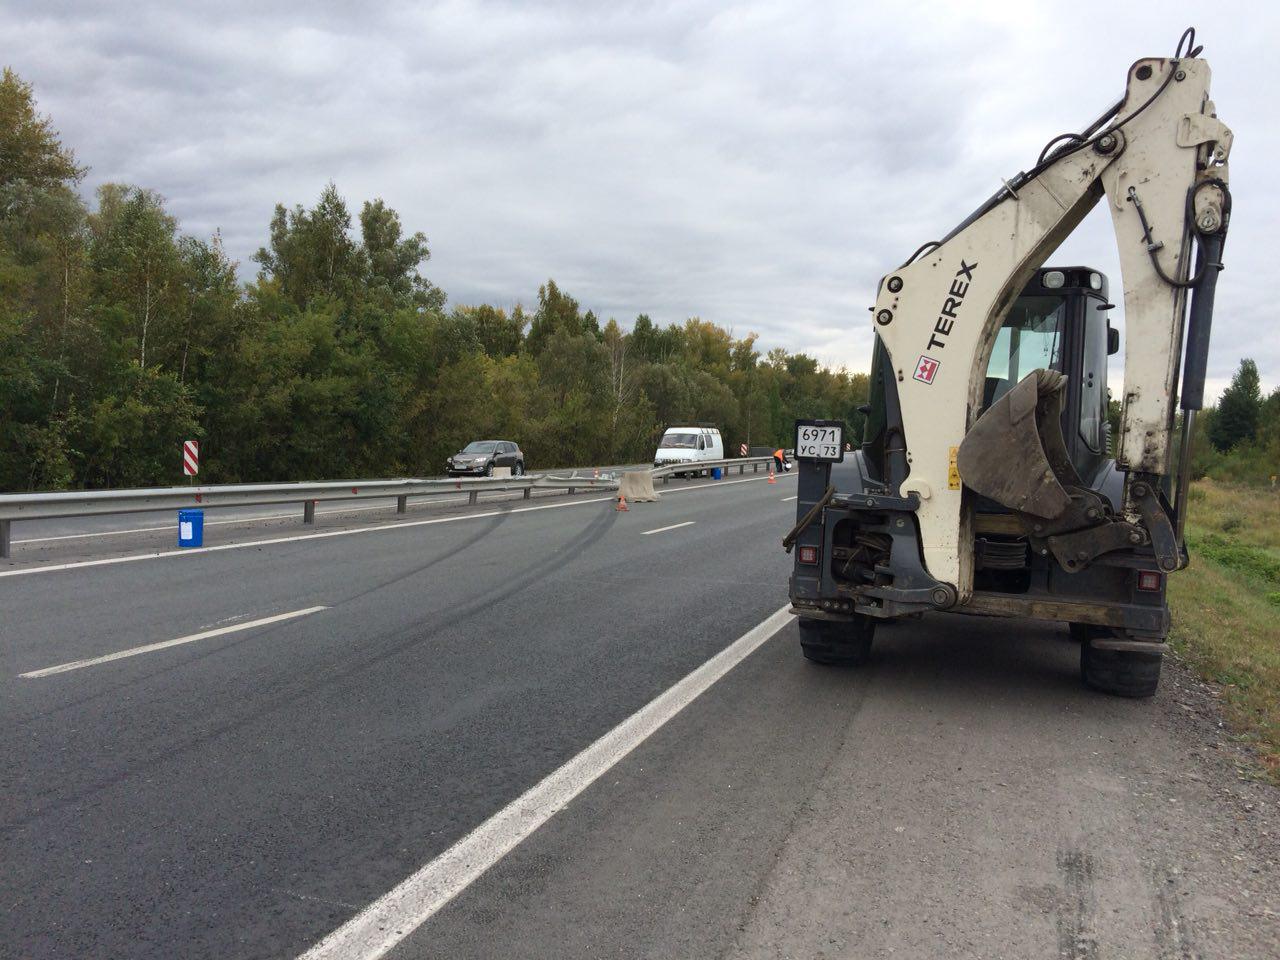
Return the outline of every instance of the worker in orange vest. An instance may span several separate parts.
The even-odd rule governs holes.
[[[779,448],[773,452],[773,457],[777,466],[777,472],[789,471],[792,465],[786,458],[784,449]]]

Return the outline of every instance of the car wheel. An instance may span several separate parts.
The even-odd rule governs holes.
[[[869,658],[876,624],[871,618],[857,614],[852,622],[834,622],[802,618],[798,621],[802,652],[805,658],[812,662],[826,666],[859,666],[865,664]]]
[[[494,467],[493,462],[491,461],[486,465],[484,473],[485,477],[493,477]]]
[[[1162,653],[1150,653],[1096,649],[1091,640],[1085,640],[1081,645],[1081,678],[1087,686],[1097,691],[1117,696],[1133,698],[1144,698],[1153,696],[1158,688],[1163,658]]]
[[[522,461],[516,461],[516,462],[513,468],[513,475],[517,477],[523,476],[524,472],[524,465]]]

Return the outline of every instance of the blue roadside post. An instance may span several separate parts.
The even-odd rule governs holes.
[[[179,548],[197,548],[202,546],[203,534],[203,510],[179,510],[178,515],[179,532],[178,543]]]

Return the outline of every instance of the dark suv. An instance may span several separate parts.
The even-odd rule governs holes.
[[[461,451],[447,460],[446,468],[448,476],[492,476],[495,467],[509,467],[513,476],[522,476],[525,470],[524,455],[516,443],[502,440],[472,441]]]

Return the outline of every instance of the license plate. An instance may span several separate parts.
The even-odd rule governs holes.
[[[796,430],[795,457],[799,460],[812,460],[832,462],[843,461],[845,428],[843,423],[838,421],[797,421]]]

